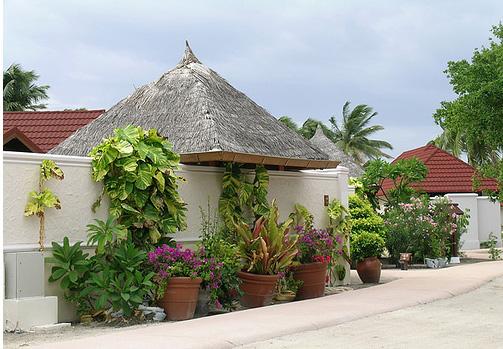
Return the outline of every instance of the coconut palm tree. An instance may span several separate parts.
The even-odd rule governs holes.
[[[332,130],[334,134],[334,140],[337,146],[348,155],[352,156],[356,161],[362,164],[368,160],[383,157],[390,158],[390,156],[382,151],[382,149],[393,149],[392,145],[386,141],[380,140],[369,139],[370,136],[379,131],[383,130],[382,125],[376,125],[368,126],[372,118],[378,114],[372,108],[364,104],[358,105],[352,110],[350,108],[350,102],[346,102],[343,107],[342,122],[339,126],[334,116],[329,119],[332,126]]]
[[[311,139],[314,135],[318,126],[318,125],[322,128],[323,132],[328,138],[333,140],[334,135],[332,131],[324,124],[320,121],[310,118],[308,118],[303,124],[299,131],[299,132],[303,137],[307,139]]]
[[[462,134],[462,133],[445,128],[441,134],[431,141],[429,143],[434,145],[441,149],[446,151],[455,156],[459,158],[462,153],[466,151],[466,143]]]
[[[50,87],[46,85],[40,86],[34,84],[39,77],[34,71],[26,71],[18,64],[12,64],[3,74],[3,111],[16,111],[45,109],[47,104],[41,104],[40,102],[48,98],[47,91]]]
[[[291,117],[287,116],[283,116],[278,119],[278,120],[286,126],[292,130],[298,133],[299,133],[299,128],[297,124]]]

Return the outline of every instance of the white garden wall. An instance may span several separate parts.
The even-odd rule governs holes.
[[[61,181],[52,180],[46,183],[60,199],[62,207],[60,210],[50,209],[46,210],[46,255],[50,255],[51,241],[61,242],[64,236],[68,236],[71,242],[86,241],[86,226],[96,218],[103,219],[107,216],[107,205],[105,201],[96,214],[91,211],[91,206],[101,191],[101,184],[93,182],[90,175],[90,158],[53,155],[10,152],[4,152],[4,179],[3,242],[4,252],[36,251],[38,247],[38,219],[34,217],[24,217],[23,213],[28,197],[29,192],[37,189],[39,165],[43,159],[50,159],[55,161],[65,173],[65,179]],[[316,226],[323,227],[329,223],[324,204],[324,196],[328,195],[330,200],[337,197],[347,206],[348,188],[348,170],[342,167],[334,170],[297,172],[269,171],[270,178],[269,199],[276,198],[280,209],[281,219],[285,219],[292,210],[295,203],[301,203],[314,214]],[[179,241],[189,243],[197,242],[200,231],[200,207],[206,208],[210,199],[211,208],[216,209],[221,190],[223,168],[192,166],[182,165],[178,173],[185,178],[186,182],[180,184],[180,193],[188,208],[187,217],[188,228],[174,237]],[[59,321],[74,320],[75,313],[63,299],[59,288],[54,284],[45,282],[45,296],[58,295]],[[45,270],[45,281],[48,277],[50,270]]]
[[[71,241],[86,240],[85,226],[97,218],[104,219],[106,215],[106,202],[95,215],[91,210],[91,206],[98,196],[102,188],[100,184],[93,182],[90,176],[90,158],[28,153],[4,152],[4,250],[28,250],[37,248],[38,234],[38,219],[34,217],[24,217],[23,214],[29,192],[38,188],[38,167],[43,159],[52,159],[61,167],[65,174],[64,181],[49,180],[46,185],[61,199],[61,210],[50,209],[46,210],[46,244],[49,248],[52,241],[62,241],[64,236],[69,236]],[[321,227],[327,224],[324,202],[324,195],[329,195],[330,199],[339,198],[347,205],[347,169],[341,168],[336,170],[295,172],[277,171],[269,171],[270,177],[269,197],[277,199],[282,219],[286,218],[296,202],[306,206],[315,215],[315,224]],[[178,173],[187,180],[180,184],[180,192],[183,199],[187,204],[187,230],[176,235],[178,241],[194,242],[198,239],[200,224],[200,207],[206,209],[209,199],[212,208],[216,210],[221,190],[222,168],[182,165]]]
[[[480,242],[487,241],[492,231],[498,238],[498,246],[501,247],[501,223],[502,223],[500,203],[491,201],[489,197],[483,196],[479,196],[475,193],[450,193],[445,195],[455,203],[458,203],[460,208],[464,211],[469,210],[468,214],[470,214],[469,225],[466,233],[462,235],[461,240],[462,244],[461,249],[465,250],[480,249]]]

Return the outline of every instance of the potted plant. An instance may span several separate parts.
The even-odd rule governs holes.
[[[236,224],[236,229],[240,238],[239,245],[239,254],[243,261],[243,269],[237,274],[241,280],[240,288],[243,294],[240,299],[241,304],[246,307],[258,307],[266,305],[271,302],[276,284],[279,277],[279,272],[283,271],[291,265],[297,252],[297,244],[298,236],[291,234],[289,227],[291,223],[291,218],[282,224],[278,225],[278,207],[273,199],[269,213],[265,216],[259,217],[252,230],[246,223]]]
[[[296,230],[299,236],[298,248],[299,252],[296,258],[300,265],[292,267],[293,275],[294,279],[301,281],[302,285],[297,292],[296,299],[300,300],[320,297],[324,295],[328,266],[331,260],[331,255],[334,248],[334,240],[327,229],[313,229],[305,230],[304,226],[297,226]]]
[[[356,268],[359,276],[363,283],[378,283],[380,278],[381,270],[381,263],[379,258],[383,252],[385,243],[382,237],[381,237],[376,233],[362,232],[351,239],[351,257],[357,263]]]
[[[286,273],[280,273],[280,277],[277,284],[277,292],[274,298],[278,301],[287,302],[293,301],[295,298],[298,290],[302,285],[303,282],[301,280],[297,280],[293,277],[293,273],[288,272]]]
[[[203,274],[206,276],[204,281],[211,283],[217,288],[219,280],[214,277],[219,273],[205,273],[214,269],[207,266],[208,260],[203,260],[193,251],[189,249],[183,249],[182,245],[178,244],[173,248],[165,244],[148,253],[148,261],[156,273],[154,280],[157,284],[157,296],[159,305],[164,309],[168,320],[184,320],[192,318],[194,315],[198,299],[200,286],[203,281]]]

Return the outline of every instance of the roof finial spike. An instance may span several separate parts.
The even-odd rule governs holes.
[[[181,60],[178,65],[179,66],[185,66],[191,63],[197,63],[201,64],[201,63],[194,54],[189,44],[188,40],[186,40],[185,43],[186,45],[184,54]]]

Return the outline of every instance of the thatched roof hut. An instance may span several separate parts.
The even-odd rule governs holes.
[[[175,68],[162,75],[160,79],[137,89],[129,96],[122,100],[91,123],[80,129],[51,151],[50,153],[86,156],[91,149],[112,133],[115,128],[124,127],[130,124],[147,128],[154,128],[173,143],[175,151],[181,154],[181,161],[185,163],[211,163],[223,161],[233,161],[243,163],[274,165],[279,167],[308,168],[319,168],[336,167],[338,162],[329,159],[326,154],[278,121],[263,108],[232,86],[228,82],[198,60],[187,43],[184,56]]]
[[[357,163],[355,161],[352,157],[346,154],[333,143],[324,133],[321,127],[318,125],[315,133],[309,141],[328,155],[330,159],[340,161],[340,165],[349,168],[349,177],[358,177],[362,175],[364,171],[363,167]]]

